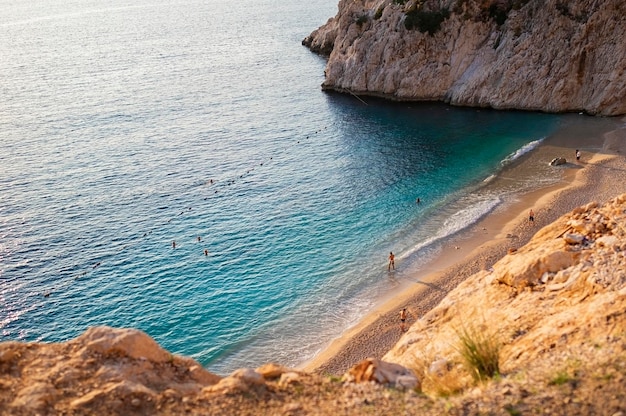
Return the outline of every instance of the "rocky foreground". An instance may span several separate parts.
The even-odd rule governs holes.
[[[399,100],[435,100],[465,106],[536,110],[552,112],[584,111],[590,114],[609,115],[626,114],[626,2],[617,0],[339,0],[338,14],[302,41],[310,49],[328,57],[323,88],[366,95],[377,95]]]
[[[420,318],[382,360],[367,360],[357,364],[341,378],[308,373],[269,364],[255,370],[243,368],[224,378],[210,373],[193,360],[168,353],[147,335],[134,329],[92,328],[76,339],[65,343],[49,344],[7,342],[0,344],[0,415],[143,415],[166,414],[228,415],[314,415],[479,414],[508,415],[537,414],[626,416],[626,194],[602,206],[592,203],[577,209],[539,231],[527,245],[512,251],[489,269],[468,278],[427,314]],[[484,341],[495,347],[497,368],[494,375],[483,376],[462,358],[461,340],[468,337],[478,344]]]

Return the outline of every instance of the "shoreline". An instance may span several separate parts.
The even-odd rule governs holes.
[[[578,206],[594,201],[603,202],[626,191],[626,184],[616,184],[605,174],[606,170],[615,169],[626,170],[626,129],[619,125],[616,130],[587,132],[594,137],[586,137],[584,141],[593,140],[592,150],[583,151],[584,155],[580,161],[568,162],[563,173],[563,179],[555,184],[516,195],[515,200],[507,202],[449,240],[444,251],[424,268],[410,277],[415,283],[386,299],[382,300],[356,324],[332,341],[312,359],[299,366],[302,370],[323,374],[341,375],[352,366],[368,357],[381,358],[398,342],[403,333],[400,327],[399,312],[405,306],[409,311],[407,328],[434,307],[452,290],[465,279],[479,271],[490,267],[504,256],[510,248],[517,248],[527,243],[537,231]],[[572,156],[577,148],[585,148],[582,142],[575,140],[563,143],[558,139],[551,143],[539,146],[529,154],[556,152]],[[527,214],[531,207],[535,213],[534,225],[529,225]]]

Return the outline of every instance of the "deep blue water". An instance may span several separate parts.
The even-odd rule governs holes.
[[[193,357],[218,374],[274,360],[292,366],[307,359],[360,317],[433,254],[441,240],[477,220],[523,184],[494,193],[481,186],[511,160],[522,155],[558,128],[564,117],[554,115],[452,108],[439,104],[394,103],[321,92],[325,61],[301,46],[300,40],[336,13],[336,0],[292,1],[109,1],[0,1],[0,146],[0,341],[64,341],[95,325],[140,328],[172,352]],[[385,261],[390,250],[396,253],[399,270],[394,280],[388,277]],[[539,171],[532,184],[553,179]]]

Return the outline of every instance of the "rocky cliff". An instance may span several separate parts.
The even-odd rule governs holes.
[[[626,194],[600,206],[594,202],[571,212],[538,232],[527,245],[511,251],[491,268],[470,277],[427,314],[419,318],[383,360],[367,360],[354,366],[343,378],[316,375],[269,364],[259,368],[238,370],[226,378],[211,374],[193,360],[168,353],[144,333],[131,329],[93,328],[71,342],[53,344],[6,342],[0,344],[0,415],[152,415],[156,414],[241,415],[413,414],[430,415],[518,414],[597,415],[625,416],[626,409]]]
[[[437,306],[411,327],[401,340],[383,359],[417,369],[425,388],[449,393],[464,390],[482,369],[471,364],[468,371],[466,356],[468,342],[480,359],[486,361],[490,353],[494,356],[498,373],[506,374],[508,394],[521,400],[533,388],[537,394],[552,385],[564,385],[574,389],[588,378],[606,379],[620,387],[621,394],[603,399],[606,408],[599,412],[585,407],[595,400],[593,391],[583,389],[577,392],[578,404],[570,408],[569,414],[616,414],[626,409],[626,293],[626,194],[600,207],[596,202],[578,208],[537,232],[528,244],[517,250],[512,250],[489,270],[480,272],[463,282]]]
[[[626,112],[626,2],[617,0],[340,0],[337,15],[303,41],[311,50],[329,56],[322,88],[358,94],[375,95],[398,100],[439,100],[455,105],[557,112],[582,111],[596,115],[618,115]]]

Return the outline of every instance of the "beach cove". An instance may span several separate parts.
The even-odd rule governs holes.
[[[570,126],[576,131],[611,121],[574,114],[553,114],[452,107],[439,103],[400,103],[321,91],[326,61],[301,45],[302,38],[337,10],[336,0],[286,3],[272,1],[214,5],[199,1],[142,4],[83,2],[31,2],[7,7],[0,73],[9,80],[0,114],[0,192],[4,198],[0,208],[0,341],[64,342],[95,326],[142,329],[170,352],[190,357],[219,375],[271,361],[295,366],[312,359],[328,344],[386,300],[411,287],[434,268],[433,259],[467,254],[469,242],[450,243],[450,237],[514,202],[517,194],[562,182],[566,169],[553,169],[540,159],[523,172],[511,171],[557,132]],[[258,7],[263,32],[254,25],[240,25]],[[386,259],[390,250],[396,254],[397,271],[389,275]],[[584,158],[597,144],[582,147]]]
[[[204,415],[313,414],[394,414],[453,415],[550,413],[555,415],[622,414],[625,395],[623,386],[626,379],[624,334],[626,293],[624,267],[626,192],[603,205],[595,202],[581,206],[542,228],[528,243],[509,253],[489,269],[471,275],[414,325],[386,355],[388,363],[367,359],[353,366],[343,377],[332,376],[328,370],[322,375],[269,363],[256,368],[240,368],[224,378],[209,372],[193,359],[168,352],[143,331],[102,326],[90,328],[74,340],[58,343],[0,342],[0,359],[3,388],[0,396],[1,414],[63,413],[82,414],[193,414]],[[613,180],[624,181],[624,127],[607,135],[602,151],[580,161],[586,164],[566,187],[581,197],[605,197],[616,190]],[[450,341],[459,335],[457,325],[465,319],[506,343],[498,353],[499,369],[479,381],[468,363],[455,365],[459,351]],[[560,199],[542,189],[534,205],[548,215],[549,207],[543,203],[557,203]],[[583,191],[592,179],[598,191],[590,194]],[[384,344],[385,335],[372,337]],[[352,351],[364,346],[352,342]],[[457,271],[465,272],[463,261]]]
[[[559,183],[520,194],[517,198],[446,241],[445,251],[415,276],[416,283],[382,302],[361,321],[332,342],[312,360],[302,365],[303,369],[323,374],[341,375],[356,363],[370,357],[382,359],[402,336],[399,311],[406,307],[410,312],[407,322],[409,326],[431,309],[451,290],[468,277],[482,270],[486,270],[505,255],[528,242],[535,232],[575,208],[594,201],[603,203],[614,197],[626,192],[626,118],[614,118],[616,128],[606,131],[606,125],[596,130],[592,125],[596,122],[591,118],[586,126],[584,121],[547,140],[515,165],[501,173],[504,178],[523,174],[538,160],[542,163],[547,163],[556,157],[565,157],[568,164],[554,169],[564,169],[563,178]],[[528,212],[532,209],[535,215],[533,224],[529,221]],[[577,150],[582,150],[583,155],[578,162],[575,156]]]
[[[339,1],[335,0],[207,2],[200,0],[134,1],[0,0],[0,76],[3,80],[0,131],[0,414],[197,415],[439,415],[530,414],[623,416],[626,411],[626,105],[625,99],[626,3],[577,1]],[[471,356],[473,346],[485,346],[479,357]]]

